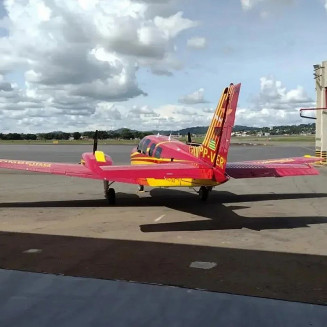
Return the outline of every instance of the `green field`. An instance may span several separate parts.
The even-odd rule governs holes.
[[[304,143],[302,142],[314,143],[315,141],[315,135],[291,135],[283,136],[275,135],[277,136],[261,137],[255,137],[251,136],[241,137],[232,137],[232,143],[251,143],[266,144],[278,142],[278,143],[283,142],[287,143],[291,142],[299,142]]]

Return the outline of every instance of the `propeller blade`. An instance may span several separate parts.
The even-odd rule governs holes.
[[[96,150],[97,152],[98,140],[98,130],[96,130],[94,136],[93,151],[93,155],[95,152]]]
[[[187,137],[187,143],[192,143],[191,134],[192,133],[188,132]]]

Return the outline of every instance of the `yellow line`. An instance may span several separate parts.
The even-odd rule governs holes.
[[[228,94],[228,90],[226,93],[224,93],[225,89],[224,89],[217,106],[212,119],[211,124],[208,129],[203,145],[208,146],[208,142],[214,131],[214,127],[216,126],[216,116],[220,117],[222,113],[222,106]]]
[[[132,166],[133,165],[142,164],[150,164],[148,165],[153,164],[157,164],[154,162],[139,160],[133,160],[135,161],[131,161]]]

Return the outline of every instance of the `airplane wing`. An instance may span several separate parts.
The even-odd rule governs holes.
[[[3,168],[17,170],[23,170],[27,171],[45,173],[59,175],[63,175],[77,177],[97,179],[103,179],[101,177],[88,168],[81,164],[58,163],[46,162],[28,161],[22,160],[18,160],[0,159],[0,168]]]
[[[206,166],[200,167],[190,164],[169,163],[153,165],[108,165],[92,167],[87,167],[82,164],[71,164],[61,163],[41,162],[17,160],[0,159],[0,168],[19,170],[69,176],[94,179],[99,179],[127,183],[133,183],[137,184],[139,179],[150,178],[164,179],[167,178],[189,178],[212,179],[213,175],[213,172],[211,168]]]
[[[294,158],[289,158],[261,160],[251,161],[237,162],[227,163],[226,168],[226,172],[230,177],[235,178],[245,178],[268,177],[284,177],[289,176],[312,175],[317,175],[320,173],[315,168],[309,165],[322,160],[322,158],[312,157],[296,157]]]

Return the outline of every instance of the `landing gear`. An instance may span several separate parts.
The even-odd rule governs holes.
[[[199,193],[200,198],[202,201],[206,201],[208,197],[209,193],[210,192],[212,188],[211,187],[201,186],[198,193]]]
[[[139,185],[138,187],[138,191],[141,192],[145,191],[144,190],[144,185]]]
[[[110,187],[113,183],[114,182],[109,183],[108,181],[104,181],[104,189],[105,197],[107,200],[109,202],[107,203],[112,205],[115,204],[116,200],[115,192],[114,188],[110,188]]]
[[[106,198],[109,204],[113,204],[112,205],[116,203],[115,190],[113,188],[109,188],[106,193]]]

